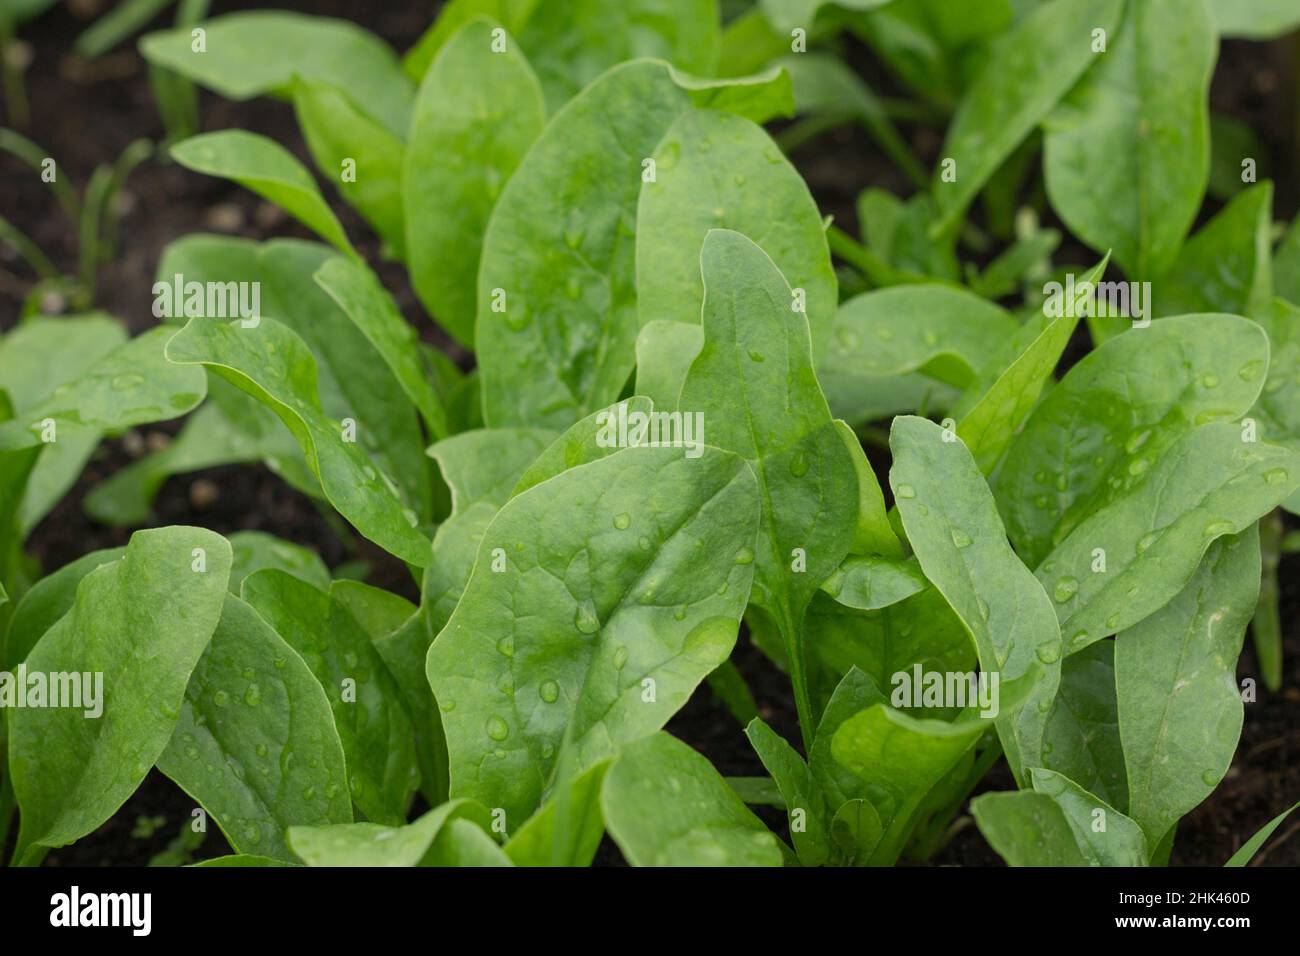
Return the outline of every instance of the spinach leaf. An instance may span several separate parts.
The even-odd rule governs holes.
[[[121,560],[97,568],[81,579],[72,608],[45,633],[26,657],[27,675],[45,676],[44,686],[69,706],[20,707],[8,714],[11,783],[21,809],[21,826],[13,861],[38,863],[43,848],[67,845],[99,827],[134,792],[167,745],[179,717],[188,681],[220,619],[231,562],[231,550],[226,540],[208,530],[174,527],[136,533]],[[105,689],[112,694],[112,719],[104,719]],[[71,684],[58,674],[78,675],[81,693]],[[62,700],[69,693],[81,699]]]
[[[202,24],[204,48],[198,50],[190,27],[148,34],[140,43],[141,51],[150,63],[163,66],[230,99],[241,100],[268,93],[288,97],[295,77],[331,83],[346,90],[392,133],[401,137],[406,129],[413,92],[390,49],[376,37],[346,21],[279,11],[253,11],[215,18]]]
[[[164,346],[172,330],[153,329],[105,354],[78,377],[17,412],[17,417],[0,424],[0,450],[18,450],[60,441],[60,433],[76,435],[83,429],[93,429],[95,433],[178,417],[198,405],[206,391],[204,376],[198,370],[175,367],[164,356]]]
[[[1181,817],[1208,796],[1230,766],[1244,719],[1241,693],[1235,685],[1236,661],[1241,651],[1245,629],[1254,613],[1260,585],[1259,529],[1253,525],[1247,532],[1216,540],[1185,587],[1168,604],[1138,624],[1116,635],[1115,668],[1120,736],[1123,742],[1128,779],[1129,814],[1140,824],[1151,846],[1156,846]]]
[[[274,320],[265,317],[253,328],[240,328],[241,322],[229,324],[194,318],[167,344],[168,359],[181,365],[200,364],[271,409],[295,436],[329,500],[361,533],[404,560],[421,567],[429,563],[429,541],[417,529],[419,517],[390,477],[377,470],[355,441],[348,441],[348,426],[332,422],[321,409],[317,391],[317,366],[305,343],[297,334]]]
[[[1094,50],[1093,30],[1113,33],[1120,18],[1124,0],[1048,0],[999,38],[980,71],[971,82],[951,122],[941,156],[953,171],[946,179],[943,162],[936,172],[932,189],[943,216],[932,231],[938,235],[953,229],[974,197],[1002,163],[1100,57]]]
[[[740,800],[704,757],[666,733],[657,733],[623,748],[606,775],[601,803],[609,832],[628,862],[635,866],[781,866],[783,855],[779,841]]]
[[[865,293],[846,302],[835,316],[833,333],[817,354],[817,374],[834,414],[852,424],[924,407],[946,407],[956,399],[952,390],[970,386],[977,371],[998,355],[998,344],[1015,335],[1019,326],[1003,309],[970,293],[938,285],[910,285]]]
[[[695,324],[700,318],[705,292],[698,265],[700,247],[710,229],[730,229],[752,238],[773,260],[791,286],[800,291],[800,303],[816,341],[829,334],[837,303],[837,283],[819,210],[802,178],[761,128],[739,116],[708,110],[685,111],[668,129],[654,150],[655,178],[642,186],[637,213],[636,258],[636,292],[640,326],[662,319]]]
[[[292,88],[296,117],[314,161],[323,176],[334,183],[345,200],[365,218],[399,258],[406,257],[402,186],[405,130],[396,135],[365,112],[344,88],[330,83],[310,81],[298,78]]]
[[[1003,706],[997,718],[998,733],[1016,780],[1023,780],[1028,767],[1042,766],[1044,724],[1060,680],[1061,639],[1050,598],[1009,546],[992,496],[971,454],[960,441],[933,423],[912,416],[895,419],[889,438],[894,457],[890,480],[906,532],[926,577],[935,584],[972,635],[983,672],[997,675],[1003,685],[1037,672],[1031,701],[1019,712]]]
[[[703,83],[681,76],[661,61],[634,61],[611,69],[566,105],[550,122],[503,190],[487,227],[479,274],[476,341],[483,386],[484,419],[491,426],[530,425],[560,429],[615,400],[633,369],[633,347],[639,327],[635,282],[636,208],[647,160],[672,124],[693,105],[742,112],[756,104],[788,104],[788,79],[781,74],[750,80]]]
[[[1130,278],[1148,280],[1163,274],[1173,262],[1201,204],[1208,181],[1210,164],[1208,89],[1217,53],[1215,27],[1203,0],[1135,0],[1126,5],[1123,22],[1106,52],[1045,122],[1044,167],[1051,204],[1073,232],[1100,253],[1109,250]]]
[[[205,174],[231,179],[279,206],[341,251],[354,258],[358,257],[339,222],[320,193],[309,172],[287,150],[268,138],[240,130],[226,130],[192,137],[171,147],[171,156],[183,166]]]
[[[366,632],[341,602],[303,581],[277,569],[266,569],[249,576],[242,585],[241,596],[300,656],[325,691],[346,761],[349,797],[367,818],[378,823],[397,824],[403,820],[420,776],[415,763],[411,720],[401,701],[398,686]]]
[[[1198,424],[1237,419],[1248,412],[1260,390],[1268,362],[1267,341],[1254,324],[1228,315],[1194,315],[1159,321],[1117,336],[1083,358],[1039,404],[1007,450],[1005,463],[996,480],[996,494],[1011,539],[1028,564],[1035,566],[1086,518],[1150,482],[1150,470],[1176,441]]]
[[[412,823],[400,826],[386,826],[369,822],[326,825],[295,825],[288,830],[288,841],[294,853],[310,866],[345,867],[405,867],[433,865],[432,848],[439,835],[454,821],[461,820],[486,830],[491,825],[488,810],[471,800],[455,800],[443,804],[429,811]]]
[[[740,458],[711,448],[694,460],[671,448],[632,448],[565,472],[509,500],[484,532],[470,579],[452,616],[429,650],[427,674],[440,709],[450,757],[452,795],[471,797],[504,810],[511,831],[542,803],[563,746],[571,749],[575,774],[610,755],[613,747],[657,731],[686,700],[700,681],[730,654],[751,584],[758,520],[756,480]]]
[[[854,542],[858,506],[855,465],[830,414],[814,373],[807,318],[792,308],[791,289],[765,251],[737,232],[715,229],[707,234],[700,258],[705,287],[704,322],[705,341],[682,386],[679,405],[684,414],[700,413],[709,427],[708,441],[744,457],[757,476],[763,512],[754,575],[753,602],[775,621],[787,654],[806,745],[810,742],[816,716],[808,691],[803,633],[803,614],[820,584],[838,566]]]
[[[193,671],[170,742],[158,759],[158,767],[211,814],[236,852],[258,853],[285,862],[296,862],[283,839],[287,825],[351,822],[352,817],[343,752],[326,695],[300,657],[244,602],[228,594],[211,641]]]
[[[474,344],[477,276],[485,229],[496,201],[524,155],[545,126],[546,110],[538,80],[512,38],[505,37],[500,54],[493,47],[494,23],[476,17],[450,36],[423,77],[415,104],[401,181],[412,283],[429,313],[463,346]]]

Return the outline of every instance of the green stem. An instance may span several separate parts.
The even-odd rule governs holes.
[[[1278,577],[1283,531],[1280,513],[1276,510],[1260,520],[1261,565],[1262,573],[1259,600],[1252,624],[1252,631],[1262,678],[1266,687],[1274,693],[1280,689],[1282,681],[1282,641],[1280,615]]]
[[[9,129],[0,129],[0,149],[10,153],[25,162],[38,173],[44,173],[44,161],[50,157],[41,147],[25,137]],[[60,177],[60,170],[55,166],[55,179],[48,184],[65,212],[74,223],[79,221],[81,213],[80,204],[68,181]]]
[[[26,128],[29,124],[29,111],[24,78],[22,69],[16,65],[12,49],[15,41],[13,24],[6,13],[0,13],[0,82],[3,86],[7,112],[13,125],[20,128]]]

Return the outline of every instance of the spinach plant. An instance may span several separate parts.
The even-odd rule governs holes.
[[[28,320],[0,342],[4,667],[103,680],[112,723],[63,706],[7,709],[0,826],[19,811],[13,861],[27,864],[94,831],[157,767],[216,821],[234,853],[207,865],[588,865],[606,833],[632,865],[886,865],[935,855],[969,812],[989,845],[1011,865],[1159,866],[1170,859],[1180,819],[1212,794],[1231,766],[1248,702],[1281,681],[1277,586],[1285,511],[1300,511],[1300,229],[1275,244],[1271,185],[1249,182],[1200,227],[1213,146],[1206,95],[1219,35],[1273,36],[1295,24],[1266,5],[1184,0],[993,1],[957,24],[938,0],[764,2],[724,24],[712,0],[453,0],[403,59],[353,24],[274,11],[233,15],[142,40],[149,61],[235,100],[268,94],[290,100],[315,167],[368,224],[442,334],[419,334],[309,171],[283,144],[234,128],[176,142],[177,163],[239,184],[282,208],[317,240],[186,236],[167,247],[158,268],[162,326],[127,343],[99,318]],[[329,571],[312,552],[273,537],[174,527],[137,530],[125,548],[93,553],[41,578],[20,544],[105,432],[192,411],[176,442],[96,487],[86,505],[101,520],[147,526],[154,496],[170,474],[256,460],[405,566],[418,584],[419,603]],[[859,198],[860,236],[831,224],[788,156],[841,122],[862,123],[921,191],[905,199],[873,188]],[[730,708],[765,774],[727,778],[665,727],[705,682]],[[788,677],[797,734],[761,719],[732,652],[747,640]],[[875,95],[833,53],[845,31],[862,39],[909,95]],[[931,181],[898,129],[905,122],[947,126]],[[1237,679],[1244,635],[1254,617],[1264,690]],[[1057,261],[1063,231],[1043,226],[1049,208],[1093,261]],[[1014,789],[970,796],[1002,759]],[[225,289],[257,287],[257,306],[233,313]],[[1227,862],[1241,866],[1281,823],[1279,816]],[[777,140],[761,124],[799,117]],[[784,811],[774,831],[750,807]]]

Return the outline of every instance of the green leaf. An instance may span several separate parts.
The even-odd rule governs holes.
[[[1293,31],[1300,26],[1300,13],[1289,0],[1209,0],[1218,29],[1223,36],[1236,37],[1257,40],[1268,40],[1277,38]]]
[[[972,456],[961,442],[934,424],[912,416],[894,420],[889,442],[895,458],[889,477],[906,532],[926,577],[935,584],[973,636],[983,673],[998,673],[1003,685],[1039,670],[1031,700],[1020,712],[1004,706],[997,719],[998,734],[1016,779],[1023,780],[1028,767],[1041,766],[1045,717],[1060,680],[1061,639],[1050,599],[1009,545],[993,498]]]
[[[706,759],[685,744],[662,732],[624,747],[606,775],[601,801],[608,831],[632,866],[781,866],[783,855],[777,839],[746,807]]]
[[[315,275],[316,281],[349,317],[383,359],[406,396],[421,414],[429,434],[436,438],[446,437],[448,432],[446,412],[421,361],[416,330],[406,322],[389,294],[370,270],[363,265],[346,259],[334,257],[326,260]]]
[[[1073,828],[1062,806],[1049,795],[1032,791],[983,794],[971,801],[971,811],[981,832],[992,847],[1010,866],[1049,867],[1081,867],[1090,865],[1090,860],[1075,840]]]
[[[698,322],[706,293],[699,270],[699,251],[710,229],[729,229],[754,238],[794,289],[801,290],[800,303],[816,341],[828,336],[837,306],[837,282],[826,240],[821,214],[803,179],[762,128],[739,116],[707,110],[691,110],[682,114],[654,148],[655,178],[643,185],[637,211],[636,292],[641,327],[659,319],[688,323]]]
[[[228,536],[233,550],[233,561],[228,587],[232,594],[238,594],[245,579],[260,570],[273,568],[294,576],[320,590],[329,590],[331,574],[321,558],[311,549],[259,531],[241,531]]]
[[[1214,540],[1246,530],[1300,486],[1300,453],[1273,445],[1243,443],[1240,425],[1219,422],[1192,430],[1155,463],[1146,482],[1078,526],[1038,569],[1037,575],[1055,599],[1068,654],[1101,638],[1134,625],[1170,602],[1191,578]],[[1101,566],[1097,549],[1104,551],[1105,572],[1092,570]]]
[[[1084,357],[1038,405],[1008,449],[996,483],[997,498],[1012,541],[1030,567],[1039,565],[1049,552],[1088,517],[1150,482],[1150,469],[1178,439],[1200,423],[1238,419],[1249,411],[1261,386],[1268,359],[1266,339],[1253,323],[1228,315],[1195,315],[1165,320],[1118,335]]]
[[[921,407],[929,399],[929,406],[951,404],[954,389],[963,389],[974,381],[975,373],[998,355],[1000,344],[1015,335],[1020,327],[1003,309],[968,292],[938,285],[908,285],[866,293],[847,301],[836,314],[833,334],[817,356],[817,372],[834,414],[854,424]]]
[[[1249,864],[1259,850],[1267,840],[1285,820],[1290,814],[1300,807],[1300,802],[1277,816],[1248,839],[1232,856],[1223,866],[1228,867],[1243,867]]]
[[[982,735],[986,723],[972,714],[952,723],[916,718],[878,702],[844,721],[835,731],[830,745],[834,760],[861,780],[859,793],[869,800],[883,824],[883,835],[870,860],[870,865],[892,865],[902,850],[924,797],[941,781]]]
[[[1271,183],[1264,182],[1242,192],[1191,237],[1170,269],[1154,287],[1155,315],[1166,316],[1197,312],[1220,312],[1251,316],[1267,304],[1272,295],[1271,244],[1273,187]]]
[[[789,34],[792,29],[799,28],[811,32],[815,18],[821,9],[832,5],[855,11],[867,10],[887,4],[890,0],[833,0],[833,4],[828,0],[759,0],[759,7],[775,29],[784,34]]]
[[[22,707],[8,716],[12,783],[21,811],[21,828],[14,855],[16,863],[40,858],[37,847],[60,847],[81,838],[107,820],[137,788],[172,737],[190,676],[219,621],[231,562],[231,550],[224,538],[200,528],[172,527],[133,534],[122,559],[94,570],[81,579],[71,610],[50,628],[26,657],[27,675],[75,672],[82,679],[81,707]]]
[[[602,761],[577,776],[563,793],[557,789],[548,801],[514,833],[504,847],[505,853],[516,866],[590,866],[604,834],[604,822],[600,805],[600,794],[610,761]]]
[[[191,864],[195,867],[210,868],[259,868],[282,867],[293,865],[271,858],[257,855],[241,854],[232,854],[201,861]]]
[[[1294,305],[1300,305],[1300,215],[1292,221],[1273,255],[1272,270],[1276,294]]]
[[[1047,768],[1057,772],[1114,806],[1128,806],[1124,755],[1119,734],[1114,669],[1114,642],[1103,639],[1064,659],[1062,664],[1061,683],[1044,728],[1044,762]]]
[[[968,630],[937,589],[928,585],[924,591],[875,611],[858,611],[835,602],[827,595],[819,595],[811,604],[805,621],[810,649],[820,665],[831,673],[820,675],[820,690],[831,695],[831,708],[837,688],[825,686],[828,680],[844,683],[841,677],[857,669],[880,687],[896,686],[896,675],[921,667],[923,671],[970,672],[978,663]],[[903,707],[919,716],[936,716],[935,710],[924,711]],[[939,711],[943,717],[955,716],[955,711]]]
[[[849,555],[821,586],[822,590],[847,607],[865,611],[877,610],[903,601],[928,587],[929,583],[915,558],[900,559],[869,555]]]
[[[127,340],[124,326],[103,313],[53,318],[29,317],[0,340],[0,390],[8,394],[16,414],[39,403],[57,389],[76,381]],[[88,429],[73,431],[65,429],[59,441],[44,446],[35,464],[17,510],[17,534],[23,539],[73,486],[102,436],[97,430]]]
[[[429,564],[429,541],[416,528],[419,517],[390,479],[371,466],[369,456],[354,442],[344,441],[344,430],[321,411],[316,384],[317,368],[306,345],[294,332],[274,320],[263,317],[255,328],[241,328],[239,321],[229,325],[204,319],[193,319],[167,343],[168,359],[179,364],[201,364],[270,408],[294,434],[330,501],[361,533],[400,558],[420,567]]]
[[[1005,452],[1036,405],[1073,334],[1078,322],[1078,312],[1071,302],[1061,315],[1041,325],[1033,321],[1020,328],[1013,339],[1014,359],[1003,369],[997,363],[981,375],[954,412],[959,418],[957,433],[970,450],[985,476],[991,475]],[[1082,282],[1095,284],[1104,273],[1108,258],[1084,276]]]
[[[532,13],[540,0],[449,0],[440,7],[434,22],[403,58],[403,71],[415,82],[420,82],[437,55],[454,34],[475,18],[486,18],[501,24],[512,34],[517,34]]]
[[[528,425],[562,428],[617,399],[633,368],[633,348],[639,328],[635,268],[636,207],[642,187],[643,163],[676,120],[695,105],[741,112],[741,107],[789,93],[784,74],[738,81],[699,82],[679,75],[663,62],[637,61],[616,66],[572,100],[554,117],[504,188],[487,228],[478,282],[476,343],[482,379],[485,422],[492,426]]]
[[[60,441],[60,433],[91,429],[102,432],[177,417],[197,406],[206,392],[205,378],[198,370],[173,367],[165,358],[163,347],[172,330],[162,328],[153,329],[111,351],[71,382],[18,412],[18,417],[0,424],[0,450],[15,450],[48,444],[51,426],[45,422],[53,422],[53,441]]]
[[[571,468],[594,461],[619,451],[618,434],[618,423],[626,421],[629,428],[639,427],[639,416],[650,416],[654,410],[649,400],[638,395],[593,414],[574,424],[539,454],[525,470],[510,493],[513,497]],[[643,443],[648,443],[650,439],[648,432]]]
[[[198,172],[232,180],[283,209],[341,251],[354,258],[359,258],[342,227],[324,199],[307,169],[290,153],[276,142],[266,137],[240,130],[225,130],[191,137],[171,147],[170,155],[183,166]]]
[[[965,93],[949,127],[932,189],[943,215],[932,231],[937,234],[951,231],[984,184],[1102,54],[1093,53],[1093,30],[1104,29],[1111,36],[1118,24],[1124,0],[1048,0],[1001,36]],[[943,159],[956,161],[955,181],[944,181]]]
[[[536,76],[511,36],[504,37],[504,52],[493,52],[493,23],[481,18],[468,22],[448,39],[422,80],[414,109],[402,180],[411,280],[425,308],[462,346],[473,347],[476,306],[476,283],[484,234],[494,205],[525,154],[546,123],[546,108]]]
[[[750,586],[758,518],[754,477],[739,458],[710,448],[694,460],[671,448],[631,448],[562,474],[515,497],[503,507],[482,535],[476,564],[454,613],[429,651],[427,674],[442,713],[451,764],[451,793],[505,809],[508,829],[541,804],[563,746],[571,746],[576,774],[609,755],[617,745],[654,733],[677,710],[703,678],[729,656]]]
[[[1139,867],[1148,865],[1150,856],[1142,829],[1132,820],[1067,777],[1049,770],[1034,768],[1031,772],[1034,791],[1051,796],[1060,806],[1080,848],[1090,865]]]
[[[1222,779],[1232,761],[1243,723],[1243,703],[1235,678],[1246,627],[1254,613],[1260,587],[1260,552],[1257,526],[1245,533],[1215,541],[1186,586],[1165,607],[1116,636],[1115,665],[1119,726],[1127,767],[1130,815],[1141,825],[1151,846],[1156,846],[1179,818],[1199,804]]]
[[[700,412],[710,427],[706,440],[743,457],[758,476],[762,514],[752,600],[775,619],[791,664],[796,700],[808,744],[816,717],[808,695],[802,628],[803,615],[816,590],[844,558],[855,539],[858,504],[856,467],[831,415],[814,374],[807,318],[793,310],[789,286],[770,258],[748,238],[728,230],[709,231],[700,257],[706,292],[703,312],[705,343],[684,381],[679,402],[682,412]]]
[[[760,719],[755,718],[746,726],[745,733],[754,749],[779,788],[789,816],[792,840],[800,861],[804,866],[819,866],[825,862],[829,854],[828,810],[821,790],[804,760],[785,739],[777,734]]]
[[[1051,204],[1075,235],[1101,254],[1109,250],[1130,279],[1155,279],[1172,264],[1200,208],[1209,177],[1210,155],[1208,90],[1217,54],[1215,27],[1203,0],[1136,0],[1127,4],[1123,21],[1108,50],[1045,123],[1044,167]]]
[[[94,551],[66,565],[36,582],[17,602],[12,609],[5,635],[5,655],[0,661],[0,670],[10,671],[25,660],[32,649],[46,632],[73,607],[78,586],[83,578],[98,567],[119,561],[125,553],[124,547]]]
[[[1256,318],[1269,337],[1270,355],[1268,374],[1258,400],[1251,414],[1259,423],[1259,437],[1272,443],[1281,444],[1300,451],[1300,307],[1276,298],[1257,313]],[[1293,513],[1300,513],[1300,495],[1292,495],[1282,506]]]
[[[303,825],[292,826],[286,835],[294,853],[310,866],[341,867],[409,867],[431,865],[431,850],[439,834],[454,820],[464,820],[483,828],[490,826],[491,819],[487,809],[471,800],[455,800],[443,804],[427,812],[414,822],[401,826],[385,826],[369,822],[311,826]]]
[[[682,384],[691,365],[703,346],[704,334],[702,325],[680,321],[652,321],[641,329],[636,342],[636,392],[649,398],[657,409],[676,410]]]
[[[519,33],[521,46],[527,51],[544,89],[549,110],[554,111],[612,66],[639,58],[656,58],[690,73],[712,77],[719,53],[720,21],[717,0],[567,0],[563,3],[538,3]]]
[[[396,136],[405,135],[413,90],[388,46],[368,32],[347,21],[279,11],[257,11],[220,17],[203,23],[205,49],[197,51],[190,26],[148,34],[140,42],[140,50],[149,62],[169,69],[229,99],[242,100],[268,93],[288,98],[295,77],[333,84],[347,91]]]
[[[334,183],[345,200],[358,211],[400,258],[406,257],[402,185],[405,130],[396,135],[362,110],[345,88],[329,83],[299,79],[292,85],[295,114],[309,150],[322,176]]]
[[[218,626],[191,676],[171,740],[157,761],[160,768],[213,817],[236,852],[258,853],[285,862],[296,862],[283,839],[286,826],[297,824],[351,823],[352,815],[343,752],[326,695],[300,657],[244,602],[227,594]]]
[[[370,638],[344,606],[328,594],[282,571],[268,568],[245,579],[240,596],[299,654],[325,691],[346,759],[351,799],[371,821],[394,824],[403,821],[419,776],[415,763],[411,721],[400,699],[399,689]]]
[[[854,465],[857,476],[858,494],[858,512],[854,540],[851,546],[851,553],[859,555],[880,555],[888,557],[901,557],[903,552],[901,544],[889,521],[878,479],[855,433],[843,420],[836,420],[835,425]]]

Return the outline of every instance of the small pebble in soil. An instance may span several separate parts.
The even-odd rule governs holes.
[[[244,213],[237,205],[230,203],[220,203],[209,209],[205,215],[205,220],[207,227],[218,231],[229,232],[236,232],[244,225]]]
[[[146,448],[144,439],[138,431],[133,430],[125,433],[122,438],[122,446],[124,451],[133,458],[139,458],[144,454]]]
[[[206,479],[198,479],[191,484],[189,495],[191,504],[198,509],[206,509],[212,506],[220,497],[219,487],[213,482]]]
[[[263,229],[270,229],[281,223],[285,218],[284,212],[280,207],[268,202],[261,202],[256,208],[254,215],[257,225]]]
[[[154,453],[161,451],[170,445],[172,439],[170,435],[161,431],[149,431],[146,441],[149,452]]]

